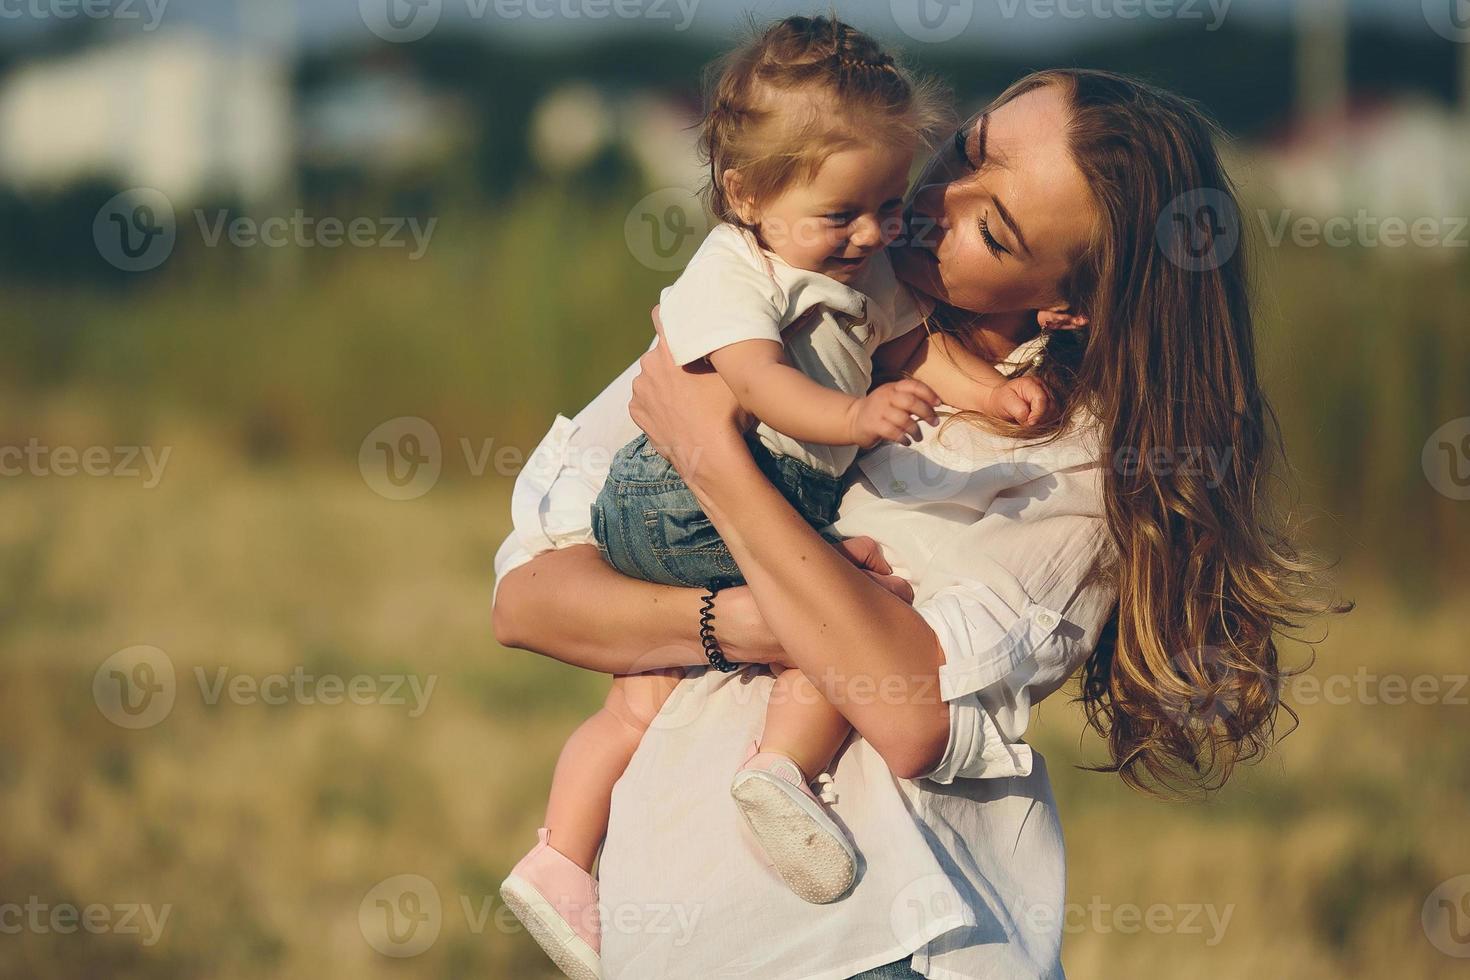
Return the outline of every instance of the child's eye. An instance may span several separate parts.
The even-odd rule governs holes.
[[[988,227],[988,214],[980,220],[979,225],[982,239],[988,250],[998,259],[1001,254],[1011,255],[1009,250],[995,239]]]
[[[824,218],[835,225],[845,225],[849,223],[853,220],[853,215],[849,212],[843,212],[839,213],[830,213],[824,216]]]

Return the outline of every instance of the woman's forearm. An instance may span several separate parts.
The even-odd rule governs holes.
[[[915,777],[931,771],[941,757],[948,739],[948,707],[938,696],[937,672],[944,658],[933,630],[913,608],[880,587],[825,542],[797,513],[760,472],[742,443],[734,435],[699,455],[698,465],[683,475],[729,547],[788,662],[800,668],[884,758],[896,776]]]
[[[502,645],[530,650],[572,665],[612,675],[707,663],[697,637],[700,603],[700,590],[660,585],[629,578],[611,568],[591,545],[578,545],[543,553],[505,575],[498,585],[493,617],[495,637]]]

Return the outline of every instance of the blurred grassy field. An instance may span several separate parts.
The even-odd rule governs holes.
[[[556,411],[573,412],[647,342],[646,312],[667,276],[637,267],[622,240],[623,206],[545,190],[503,214],[445,221],[426,260],[362,252],[294,264],[283,256],[177,257],[159,277],[120,291],[7,289],[9,324],[0,337],[0,444],[170,446],[168,470],[155,490],[129,479],[22,475],[0,478],[0,654],[2,658],[0,902],[171,904],[161,940],[28,929],[0,936],[0,977],[552,977],[536,946],[498,912],[497,881],[531,842],[559,742],[599,700],[605,680],[494,645],[489,626],[492,555],[507,528],[510,473],[474,473],[459,443],[529,451]],[[1128,793],[1115,778],[1073,768],[1093,754],[1075,708],[1059,696],[1041,709],[1036,740],[1050,760],[1070,849],[1068,971],[1077,978],[1194,973],[1218,978],[1452,976],[1464,969],[1425,938],[1420,910],[1438,883],[1470,871],[1467,707],[1461,703],[1311,703],[1282,749],[1207,805],[1161,803]],[[1465,670],[1467,506],[1432,492],[1418,463],[1424,440],[1442,422],[1470,412],[1464,264],[1410,263],[1391,256],[1326,249],[1263,254],[1263,350],[1316,540],[1343,559],[1343,589],[1360,604],[1319,649],[1314,675],[1435,676],[1444,695]],[[206,703],[193,668],[242,674],[433,675],[437,684],[421,716],[400,705]],[[425,497],[398,503],[375,494],[358,474],[357,449],[374,425],[403,414],[432,420],[444,442],[444,476]],[[93,674],[113,652],[142,643],[164,650],[178,676],[175,707],[160,723],[134,732],[107,721],[92,698]],[[443,901],[442,933],[421,955],[398,961],[373,952],[361,928],[359,906],[375,883],[401,873],[428,878]],[[1230,910],[1224,933],[1142,929],[1122,907]]]

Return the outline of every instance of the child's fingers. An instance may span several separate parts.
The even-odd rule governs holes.
[[[890,403],[894,407],[904,411],[911,415],[920,417],[928,421],[932,424],[937,424],[938,418],[932,406],[916,395],[902,392],[895,392]]]
[[[884,439],[908,445],[910,441],[920,441],[920,435],[917,422],[902,414],[896,414],[885,417],[878,430]]]
[[[906,431],[917,441],[920,437],[920,432],[918,422],[910,413],[902,409],[891,407],[885,410],[883,417],[884,422],[890,425],[898,426]]]
[[[895,390],[900,392],[918,397],[932,406],[936,407],[941,403],[941,399],[929,385],[911,378],[907,378],[894,383]]]

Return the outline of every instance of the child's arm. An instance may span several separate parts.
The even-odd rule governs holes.
[[[857,445],[866,448],[882,440],[902,441],[919,436],[914,416],[931,417],[940,400],[926,384],[912,380],[885,385],[860,398],[825,387],[785,362],[783,345],[771,340],[747,340],[723,347],[708,355],[712,364],[745,409],[771,427],[797,440],[827,445]]]
[[[902,377],[902,372],[926,335],[924,330],[915,328],[897,338],[879,346],[873,354],[874,382],[884,382]]]
[[[1049,400],[1045,387],[1036,379],[1028,377],[1008,379],[990,364],[980,363],[974,369],[973,377],[984,389],[979,399],[980,409],[984,414],[1024,425],[1043,419],[1049,410]],[[902,370],[912,357],[926,333],[920,329],[914,329],[878,348],[873,355],[875,381],[902,377]]]

